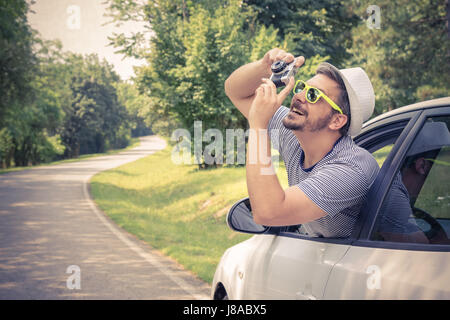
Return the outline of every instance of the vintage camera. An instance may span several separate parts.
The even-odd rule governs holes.
[[[270,80],[273,81],[277,88],[282,87],[288,84],[290,78],[294,76],[299,68],[295,67],[296,59],[294,59],[294,61],[290,63],[289,64],[282,60],[274,62],[271,66],[272,76],[271,74]]]

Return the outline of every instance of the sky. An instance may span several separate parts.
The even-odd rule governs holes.
[[[139,31],[144,29],[142,24],[135,22],[129,22],[121,26],[120,29],[111,24],[103,26],[101,25],[112,19],[103,16],[106,11],[107,5],[103,4],[104,0],[35,0],[35,4],[31,5],[30,9],[36,13],[29,13],[28,18],[31,27],[39,32],[44,39],[60,39],[63,45],[63,50],[82,54],[95,53],[99,55],[100,59],[104,58],[111,64],[122,79],[126,80],[134,75],[133,66],[141,65],[145,62],[130,58],[122,59],[125,55],[113,53],[118,50],[109,45],[107,37],[112,35],[113,31],[117,33],[121,31],[126,33]]]

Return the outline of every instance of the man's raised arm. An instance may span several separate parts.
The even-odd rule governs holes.
[[[271,73],[271,68],[272,63],[279,60],[283,60],[289,63],[294,60],[294,56],[280,49],[276,48],[267,52],[262,59],[242,66],[233,72],[225,82],[225,92],[232,102],[244,116],[248,119],[249,111],[255,96],[255,90],[262,84],[262,78],[269,78]],[[303,63],[304,59],[298,62],[299,65]]]

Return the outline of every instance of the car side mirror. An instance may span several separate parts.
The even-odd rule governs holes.
[[[251,207],[249,198],[245,198],[235,203],[232,207],[228,213],[227,217],[227,221],[228,225],[232,230],[245,233],[256,234],[261,234],[266,232],[269,228],[269,227],[257,224],[254,222]]]

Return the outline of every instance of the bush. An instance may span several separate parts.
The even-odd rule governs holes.
[[[11,166],[11,161],[13,157],[14,152],[14,148],[13,137],[11,133],[8,128],[2,128],[0,131],[0,163],[2,168],[7,168]]]

